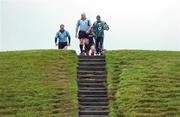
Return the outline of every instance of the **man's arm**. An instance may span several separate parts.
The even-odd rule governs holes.
[[[75,38],[76,37],[77,39],[77,37],[78,33],[77,35],[79,27],[80,26],[76,26]]]
[[[89,19],[88,21],[88,26],[89,26],[86,32],[87,33],[89,33],[92,27],[91,28],[91,23]]]
[[[57,38],[55,36],[55,45],[57,42]]]
[[[68,41],[70,47],[71,39],[69,32],[67,32],[68,36]]]
[[[89,33],[91,29],[91,26],[89,26],[86,32],[87,33]]]
[[[68,46],[70,46],[71,41],[71,37],[69,35],[68,38],[69,42]]]
[[[56,33],[55,40],[55,44],[57,47],[57,45],[58,33]]]
[[[94,37],[96,37],[96,23],[97,22],[93,23],[92,30]]]
[[[78,34],[77,35],[79,27],[80,23],[79,25],[79,19],[76,26],[75,36],[77,39],[77,36]]]

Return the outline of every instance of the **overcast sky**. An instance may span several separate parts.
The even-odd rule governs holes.
[[[78,19],[79,19],[82,12],[86,12],[88,18],[93,22],[95,21],[95,17],[99,14],[102,16],[102,20],[106,21],[110,26],[110,30],[105,33],[105,49],[134,49],[157,50],[180,50],[180,4],[179,0],[85,0],[18,0],[0,0],[0,44],[0,50],[14,50],[37,49],[47,49],[56,48],[54,44],[54,37],[56,33],[59,29],[59,24],[64,23],[66,29],[70,32],[72,39],[71,49],[79,50],[78,41],[75,37],[75,26]]]

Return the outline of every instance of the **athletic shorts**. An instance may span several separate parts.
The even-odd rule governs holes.
[[[79,39],[88,38],[88,34],[84,31],[79,31],[78,39],[79,37]]]
[[[95,45],[94,39],[93,38],[89,38],[89,43],[90,47],[93,45]]]
[[[67,42],[59,42],[58,45],[58,49],[62,49],[66,47],[67,46]]]

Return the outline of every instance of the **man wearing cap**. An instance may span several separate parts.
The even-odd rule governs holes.
[[[67,47],[67,46],[71,46],[70,45],[71,38],[69,32],[64,29],[64,24],[61,24],[60,26],[60,30],[56,33],[55,40],[55,45],[58,46],[58,49],[63,49]],[[68,41],[67,39],[68,37]]]
[[[109,30],[109,26],[105,23],[107,22],[102,21],[100,15],[97,15],[96,19],[98,20],[93,24],[92,28],[94,33],[96,36],[95,43],[96,41],[96,55],[103,55],[103,48],[104,34],[104,30],[108,31]]]

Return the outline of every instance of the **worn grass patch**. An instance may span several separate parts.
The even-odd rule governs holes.
[[[111,110],[110,116],[113,117],[180,117],[180,52],[151,51],[131,50],[123,50],[121,51],[109,51],[106,53],[106,57],[108,72],[108,85],[110,101],[110,112]]]
[[[0,55],[0,116],[5,117],[75,117],[77,112],[77,98],[76,100],[77,95],[76,74],[76,67],[77,57],[75,52],[73,51],[46,50],[39,50],[35,51],[29,51],[7,52],[1,52]]]

